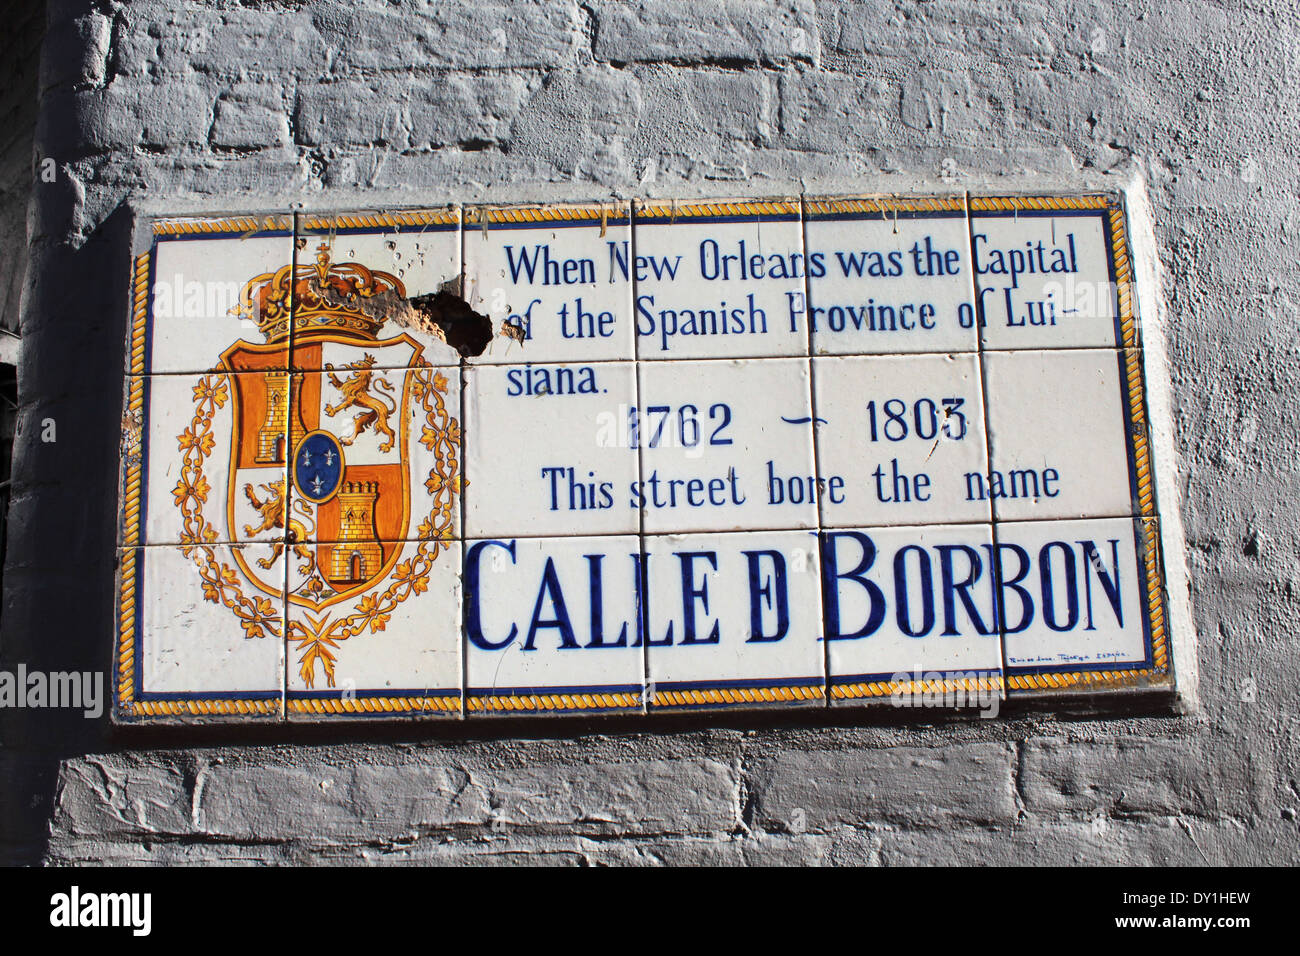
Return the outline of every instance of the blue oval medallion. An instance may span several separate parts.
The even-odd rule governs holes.
[[[293,482],[300,494],[312,503],[320,504],[332,498],[341,486],[344,470],[343,449],[335,436],[325,431],[313,431],[304,436],[295,450],[293,465]]]

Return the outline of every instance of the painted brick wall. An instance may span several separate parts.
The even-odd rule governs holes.
[[[1002,184],[1066,186],[1082,171],[1138,169],[1149,182],[1169,326],[1181,492],[1199,647],[1200,707],[1192,714],[1135,702],[1123,713],[1020,711],[1001,721],[901,722],[895,713],[825,722],[803,718],[501,725],[480,729],[153,730],[131,735],[67,714],[0,713],[0,859],[65,861],[828,862],[1297,862],[1300,551],[1295,507],[1300,372],[1295,254],[1300,198],[1300,20],[1288,0],[897,2],[417,2],[69,2],[51,2],[37,104],[36,153],[57,158],[59,180],[33,187],[21,398],[0,660],[53,670],[107,668],[112,632],[113,503],[131,220],[130,208],[217,211],[299,201],[308,207],[615,195],[691,196]],[[57,420],[57,443],[36,441],[43,419]]]
[[[18,329],[20,296],[25,266],[27,200],[32,182],[32,152],[37,100],[38,71],[44,23],[43,5],[4,1],[0,6],[0,16],[6,24],[5,36],[0,43],[0,140],[0,328],[12,331]]]

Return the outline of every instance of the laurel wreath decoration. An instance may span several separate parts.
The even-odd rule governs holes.
[[[448,413],[445,400],[448,379],[425,362],[411,367],[407,388],[425,414],[418,441],[435,455],[435,463],[423,484],[434,502],[416,529],[417,544],[414,553],[394,567],[381,594],[365,593],[348,614],[338,618],[302,613],[303,620],[289,620],[287,639],[297,641],[299,673],[307,689],[314,687],[318,662],[329,687],[334,687],[339,642],[365,632],[383,632],[395,608],[410,597],[428,591],[429,573],[438,555],[451,546],[454,498],[464,489],[458,466],[461,435],[459,422]],[[244,597],[237,570],[218,561],[210,544],[217,539],[216,529],[203,517],[202,508],[211,489],[203,473],[203,462],[216,446],[210,426],[216,411],[229,399],[225,375],[216,373],[204,376],[194,388],[195,415],[190,427],[177,437],[182,455],[182,473],[173,494],[183,517],[182,553],[194,558],[204,582],[205,599],[225,606],[239,617],[246,637],[280,636],[280,618],[272,601],[257,595]]]
[[[245,596],[242,591],[238,570],[218,560],[212,543],[218,538],[217,529],[203,516],[202,509],[212,488],[203,473],[203,460],[213,452],[215,439],[212,433],[212,421],[218,408],[223,407],[229,398],[228,384],[224,375],[218,373],[202,377],[194,387],[195,414],[189,427],[177,437],[182,456],[182,467],[178,482],[172,493],[183,518],[183,529],[180,537],[182,555],[194,559],[203,582],[202,589],[206,600],[224,605],[239,618],[246,638],[281,635],[280,616],[272,600],[259,595]]]

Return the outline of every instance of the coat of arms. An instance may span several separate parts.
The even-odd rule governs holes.
[[[322,245],[313,264],[288,265],[249,281],[236,311],[257,323],[265,342],[236,341],[221,354],[219,365],[195,383],[193,422],[179,437],[180,478],[173,492],[183,523],[182,544],[202,578],[205,597],[238,617],[246,637],[284,637],[293,645],[303,684],[313,688],[318,670],[332,688],[340,642],[360,634],[382,632],[394,607],[428,590],[429,570],[454,537],[454,497],[462,490],[458,467],[460,424],[447,408],[448,379],[424,358],[422,346],[407,333],[379,338],[387,317],[406,292],[398,277],[354,263],[332,263],[328,245]],[[225,513],[217,515],[205,470],[227,467]],[[219,561],[212,542],[231,541],[234,567]],[[217,448],[216,434],[230,434],[230,448]],[[218,416],[228,416],[229,428],[213,428]],[[285,343],[291,343],[289,368],[284,368]]]

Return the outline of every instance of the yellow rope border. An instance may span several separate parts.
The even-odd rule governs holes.
[[[1141,346],[1140,336],[1133,305],[1134,298],[1133,293],[1134,278],[1128,240],[1128,231],[1123,209],[1118,201],[1112,200],[1107,203],[1111,231],[1112,251],[1121,333],[1120,348],[1137,348]]]
[[[127,547],[139,544],[144,520],[140,504],[143,475],[143,462],[138,458],[128,463],[124,477],[121,518],[122,522],[122,546]],[[144,383],[142,377],[132,377],[128,380],[126,405],[127,416],[133,419],[137,416],[143,417],[143,399]],[[129,439],[123,434],[123,445]],[[142,430],[141,439],[145,436]]]
[[[1151,675],[1156,672],[1151,669],[1131,669],[1124,670],[1012,676],[1007,678],[1008,690],[1066,690],[1079,688],[1088,689],[1095,687],[1109,689],[1122,686],[1148,686],[1152,684]]]
[[[1156,518],[1152,466],[1149,442],[1149,428],[1146,413],[1142,375],[1142,356],[1139,350],[1131,349],[1124,352],[1125,373],[1127,381],[1131,425],[1130,438],[1133,454],[1133,464],[1136,474],[1136,484],[1138,516],[1144,518]]]
[[[395,713],[423,713],[439,716],[461,717],[460,693],[454,695],[444,697],[426,696],[404,697],[359,697],[347,699],[341,696],[328,698],[312,698],[290,697],[287,702],[288,715],[321,715]]]
[[[795,198],[791,199],[752,200],[724,200],[686,203],[658,200],[646,202],[633,201],[634,219],[659,219],[666,218],[671,220],[723,216],[748,216],[752,217],[802,215],[802,200]]]
[[[400,229],[406,227],[419,227],[461,224],[461,207],[453,205],[434,209],[385,212],[360,212],[340,214],[312,214],[301,216],[299,220],[299,230],[315,232],[327,232],[340,229]]]
[[[279,699],[259,700],[201,700],[135,702],[119,709],[122,713],[134,717],[196,717],[221,716],[238,717],[281,716],[281,711]]]
[[[140,551],[138,547],[144,518],[140,502],[144,464],[137,458],[133,463],[128,460],[123,479],[120,517],[122,537],[118,577],[117,695],[119,711],[131,712],[134,705],[134,687],[136,635],[135,617]],[[141,421],[141,440],[146,438],[143,401],[144,383],[139,374],[143,372],[152,256],[151,252],[136,256],[134,264],[133,307],[129,351],[129,375],[126,388],[124,420]],[[128,438],[125,427],[121,438],[124,453]]]
[[[825,700],[825,688],[821,686],[775,686],[771,687],[737,688],[710,688],[686,690],[656,690],[650,697],[650,706],[655,707],[684,707],[731,704],[799,703],[810,701]]]
[[[118,641],[117,653],[118,665],[118,675],[117,696],[119,709],[130,712],[134,705],[135,623],[137,565],[140,552],[137,548],[120,550]]]
[[[466,712],[482,713],[495,712],[549,712],[591,710],[640,709],[641,694],[620,692],[609,694],[590,693],[572,694],[497,695],[466,694],[465,701]]]
[[[1001,676],[982,678],[942,678],[938,680],[862,682],[835,685],[831,689],[832,700],[871,698],[887,698],[899,693],[911,695],[926,693],[945,693],[959,691],[995,691],[1001,694],[1004,690],[1004,680]]]
[[[480,226],[486,217],[488,225],[552,222],[586,221],[624,225],[630,220],[631,204],[627,201],[606,203],[502,206],[486,206],[470,207],[465,210],[465,226]]]
[[[999,196],[971,196],[969,201],[971,213],[1024,210],[1058,209],[1064,211],[1109,208],[1114,202],[1112,197],[1104,193],[1071,196],[1033,195]]]
[[[841,197],[810,197],[804,201],[804,216],[812,218],[841,214],[859,214],[883,217],[891,213],[908,212],[952,212],[964,219],[966,214],[965,195],[950,196],[908,197],[887,196]]]
[[[129,357],[128,372],[133,375],[143,374],[145,362],[145,348],[150,285],[151,263],[151,252],[136,256],[133,286],[134,301],[128,353]]]
[[[155,219],[151,225],[154,236],[175,236],[227,232],[248,235],[264,232],[293,231],[293,218],[279,213],[259,216],[239,216],[214,218],[192,217],[175,217]]]

